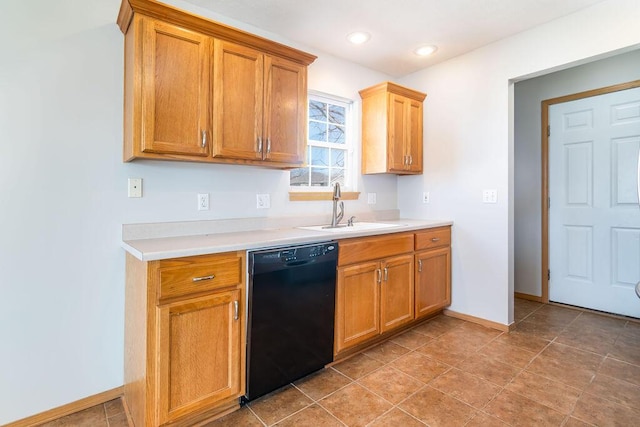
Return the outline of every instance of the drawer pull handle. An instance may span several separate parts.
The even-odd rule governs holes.
[[[376,270],[377,274],[377,283],[381,283],[382,274],[381,269],[378,269]]]
[[[261,154],[263,149],[263,144],[262,137],[258,137],[257,140],[257,148],[256,152],[259,154]]]
[[[388,269],[386,266],[384,269],[384,281],[388,281]]]
[[[233,302],[234,310],[234,320],[238,320],[239,318],[239,303],[237,300]]]
[[[440,241],[440,238],[437,238],[435,237],[431,239],[432,242],[436,242]]]
[[[202,148],[206,148],[207,144],[207,131],[203,130],[201,133],[202,136],[201,141],[201,146]]]
[[[191,280],[194,282],[198,282],[202,281],[211,280],[215,278],[215,275],[212,274],[212,275],[200,277],[195,277]]]
[[[418,272],[422,272],[422,260],[418,260]]]

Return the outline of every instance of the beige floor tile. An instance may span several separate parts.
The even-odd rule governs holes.
[[[640,342],[640,321],[627,321],[624,328],[621,332],[621,336],[629,339],[635,342]]]
[[[358,384],[354,383],[340,390],[324,399],[319,402],[321,406],[328,410],[331,414],[350,427],[365,426],[387,411],[393,406],[385,400],[370,392]]]
[[[635,410],[589,393],[584,393],[579,399],[573,412],[572,416],[582,421],[602,427],[634,426],[638,424],[638,420],[640,420],[640,411]]]
[[[430,382],[430,386],[439,390],[468,404],[478,409],[482,408],[486,404],[500,392],[502,388],[479,377],[454,368]]]
[[[606,357],[598,372],[599,373],[627,381],[636,385],[640,386],[640,366],[633,365],[610,357]]]
[[[385,364],[390,362],[396,359],[410,351],[410,350],[391,341],[386,342],[378,345],[364,352],[368,356]]]
[[[496,329],[490,328],[480,325],[474,323],[464,322],[458,329],[467,333],[467,336],[475,340],[482,342],[488,342],[503,334],[503,332]]]
[[[474,416],[464,427],[508,427],[509,425],[499,419],[484,413],[480,412]]]
[[[114,415],[114,416],[107,419],[108,425],[110,427],[129,427],[129,425],[127,417],[125,413],[119,413],[121,414]]]
[[[458,335],[450,335],[446,334],[441,337],[432,341],[424,346],[420,347],[416,351],[447,364],[454,366],[466,360],[479,350],[483,345],[467,341]]]
[[[121,398],[117,398],[112,400],[104,403],[105,412],[108,419],[114,416],[119,414],[124,413],[124,406]]]
[[[552,408],[564,414],[569,414],[572,410],[581,392],[580,390],[569,386],[557,381],[542,377],[538,375],[523,371],[506,386],[506,390],[519,394],[537,402]]]
[[[392,366],[406,374],[424,383],[428,383],[434,378],[440,375],[450,369],[450,366],[416,352],[412,352],[398,359],[391,363]]]
[[[578,419],[573,417],[569,417],[563,427],[591,427],[595,425],[588,423],[587,423]]]
[[[276,424],[276,426],[281,427],[341,427],[344,425],[323,408],[316,404],[314,404],[291,416]],[[239,424],[236,426],[240,426],[243,424]]]
[[[430,342],[433,338],[423,334],[418,333],[412,330],[410,330],[392,339],[392,343],[393,342],[406,348],[412,350],[414,350]]]
[[[609,332],[615,335],[619,334],[625,329],[626,320],[610,317],[603,315],[587,312],[582,312],[576,319],[569,324],[568,329],[573,330],[600,330]]]
[[[351,379],[331,368],[326,368],[295,382],[294,385],[314,400],[319,400],[345,386],[351,383]]]
[[[245,406],[238,410],[203,426],[204,427],[234,427],[238,426],[249,427],[262,427],[263,423]]]
[[[406,412],[430,426],[462,426],[475,415],[476,411],[470,406],[433,388],[427,386],[400,404],[399,407]]]
[[[465,322],[461,320],[446,316],[440,315],[412,329],[414,331],[431,337],[436,338],[458,327]]]
[[[551,324],[563,325],[567,326],[579,316],[583,312],[582,310],[574,309],[552,305],[545,305],[539,309],[528,318],[525,320],[535,322],[540,321]]]
[[[249,403],[251,409],[266,425],[272,425],[281,420],[311,404],[312,400],[307,397],[301,392],[292,386],[289,385]]]
[[[576,388],[583,389],[590,383],[596,372],[604,357],[596,354],[560,344],[553,343],[531,362],[526,371],[534,373],[547,378],[557,380]]]
[[[515,331],[521,334],[524,334],[532,336],[536,338],[551,341],[566,329],[566,325],[562,324],[557,325],[538,322],[532,322],[527,319],[517,324]]]
[[[640,386],[633,384],[629,382],[601,374],[597,374],[591,383],[585,390],[588,393],[598,396],[602,396],[609,400],[635,409],[640,411]]]
[[[517,329],[507,333],[503,333],[493,341],[514,346],[536,353],[538,353],[544,349],[550,342],[550,341],[527,334],[521,333]]]
[[[369,373],[370,373],[384,365],[385,364],[364,354],[358,354],[348,359],[333,366],[334,369],[350,378],[355,380]]]
[[[505,390],[502,392],[484,408],[485,412],[513,426],[518,426],[529,427],[533,425],[548,426],[560,426],[565,419],[565,415],[559,412],[525,397]]]
[[[614,344],[618,335],[614,333],[601,329],[591,328],[568,328],[559,334],[555,342],[588,351],[603,355],[607,355],[607,354]]]
[[[386,366],[360,379],[358,383],[369,390],[393,404],[397,404],[421,388],[424,384],[420,381],[390,366]]]
[[[543,306],[544,304],[538,302],[532,301],[516,298],[514,301],[514,320],[517,322],[522,320]]]
[[[479,350],[479,353],[496,360],[516,367],[523,368],[529,364],[537,354],[523,348],[500,342],[493,341],[488,344]]]
[[[466,372],[476,375],[497,385],[503,387],[522,370],[519,368],[505,364],[494,359],[482,355],[478,355],[477,357],[470,358],[458,366],[458,368]]]
[[[640,366],[640,338],[636,338],[632,336],[626,335],[624,333],[619,336],[614,345],[609,351],[609,355],[629,363]]]
[[[399,409],[395,408],[390,411],[384,414],[373,422],[367,426],[371,427],[423,427],[426,425]]]

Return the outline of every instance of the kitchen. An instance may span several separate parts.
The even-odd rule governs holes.
[[[123,38],[115,22],[120,1],[85,2],[34,2],[11,2],[2,4],[3,57],[0,69],[2,137],[2,260],[0,264],[3,273],[2,328],[3,339],[0,423],[7,423],[123,385],[124,319],[124,252],[121,245],[121,224],[228,219],[246,217],[277,217],[330,214],[330,202],[296,203],[287,201],[288,175],[282,171],[248,167],[148,161],[122,163],[122,134]],[[396,81],[429,94],[425,106],[425,174],[416,177],[366,176],[359,183],[359,191],[377,193],[376,211],[399,209],[403,217],[444,218],[454,220],[453,287],[453,310],[506,325],[512,322],[513,268],[513,216],[508,195],[513,191],[512,87],[510,81],[634,48],[640,41],[635,25],[640,15],[635,1],[605,1],[580,11]],[[309,88],[358,101],[358,90],[388,80],[390,76],[321,53],[309,71]],[[143,198],[126,198],[127,178],[143,177]],[[307,51],[293,42],[228,19],[229,24]],[[483,188],[497,188],[498,204],[481,206],[478,196]],[[210,193],[212,208],[204,213],[195,210],[196,193]],[[255,209],[255,193],[271,194],[271,208],[265,212]],[[370,210],[363,199],[345,202],[347,213]],[[207,11],[174,0],[174,5],[203,14]],[[429,190],[432,202],[424,205],[417,197]],[[549,43],[556,38],[563,44]]]

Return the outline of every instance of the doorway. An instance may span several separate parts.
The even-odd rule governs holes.
[[[542,101],[542,302],[558,302],[627,316],[640,317],[640,301],[635,296],[635,284],[640,278],[640,210],[638,206],[638,156],[640,148],[640,81],[627,83]]]

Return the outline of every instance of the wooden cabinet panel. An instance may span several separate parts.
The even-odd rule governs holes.
[[[265,159],[271,161],[296,164],[304,164],[306,143],[301,145],[300,141],[306,141],[306,67],[281,58],[266,56],[265,61],[265,93],[264,118],[266,142],[263,148]]]
[[[408,88],[403,87],[390,82],[386,82],[360,91],[362,102],[362,168],[363,174],[385,173],[408,174],[422,174],[423,156],[422,142],[423,138],[423,108],[422,103],[426,95]]]
[[[336,292],[336,310],[335,341],[334,352],[339,352],[346,348],[356,345],[378,335],[380,331],[379,302],[379,281],[381,274],[378,262],[369,262],[352,266],[339,268]]]
[[[232,43],[215,39],[214,48],[214,119],[215,127],[214,148],[213,157],[254,160],[262,158],[263,115],[264,89],[263,85],[264,63],[264,56],[259,51]]]
[[[183,29],[157,20],[141,18],[139,24],[143,25],[142,40],[142,51],[141,96],[142,102],[140,123],[143,129],[135,133],[141,138],[141,148],[143,152],[205,156],[209,155],[209,147],[206,140],[209,136],[210,74],[211,38],[201,34]]]
[[[161,423],[169,422],[187,414],[206,408],[219,401],[240,394],[242,388],[240,366],[241,349],[240,304],[240,290],[231,290],[199,298],[186,300],[159,307],[159,368],[160,390],[159,419]]]
[[[450,246],[451,242],[451,232],[450,227],[440,227],[415,233],[416,240],[415,241],[415,249],[420,250],[441,247]]]
[[[408,254],[385,260],[382,264],[381,299],[381,332],[385,332],[405,324],[412,321],[414,317],[414,258],[412,254]]]
[[[415,315],[417,319],[433,313],[451,304],[451,250],[449,246],[441,248],[425,251],[416,254],[415,295]]]
[[[192,295],[213,290],[217,288],[239,285],[242,281],[242,276],[244,272],[243,258],[239,256],[235,257],[227,255],[211,255],[207,256],[191,257],[160,261],[158,271],[160,278],[160,292],[159,299],[163,300],[174,297],[178,297],[191,294]]]
[[[339,266],[370,260],[383,258],[413,251],[414,241],[414,233],[398,233],[400,234],[384,235],[344,240],[340,241],[339,245],[340,247],[338,264]]]

